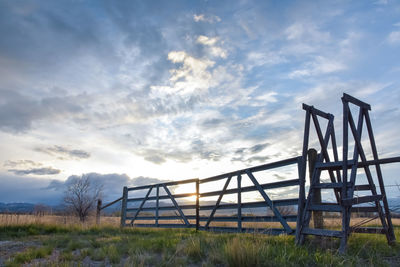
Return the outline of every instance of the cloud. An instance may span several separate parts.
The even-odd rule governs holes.
[[[47,190],[43,189],[49,184],[51,180],[46,178],[42,178],[24,177],[0,173],[0,179],[1,183],[0,190],[0,202],[12,203],[13,202],[21,203],[22,202],[37,203],[58,204],[61,199],[60,193],[55,191]]]
[[[328,74],[344,70],[347,68],[346,65],[336,59],[329,59],[325,57],[319,56],[317,56],[313,61],[305,63],[303,68],[296,70],[295,70],[290,73],[289,74],[289,78],[293,79],[298,78],[310,76],[322,75],[323,74]]]
[[[196,42],[203,45],[207,47],[210,54],[215,57],[227,58],[227,51],[216,44],[219,43],[219,38],[215,37],[211,38],[203,35],[201,35],[197,38]]]
[[[34,150],[41,152],[51,155],[57,156],[57,158],[62,160],[73,159],[86,159],[90,157],[90,153],[83,150],[76,149],[72,149],[57,145],[52,146],[54,147],[38,148]]]
[[[152,96],[158,99],[162,97],[168,96],[171,94],[176,94],[185,97],[186,99],[192,95],[200,95],[206,92],[212,85],[213,87],[212,75],[208,70],[216,63],[207,59],[201,59],[191,56],[183,51],[173,51],[168,54],[168,58],[171,62],[181,64],[181,67],[169,70],[171,74],[170,81],[170,85],[158,86],[152,86]]]
[[[219,22],[222,20],[217,16],[212,15],[198,14],[194,14],[193,16],[193,20],[196,22],[203,22],[212,23]]]
[[[43,165],[43,164],[35,162],[31,160],[14,160],[16,161],[10,160],[8,160],[4,162],[3,166],[8,167],[14,168],[17,167],[38,167]]]
[[[167,161],[166,160],[166,159],[158,155],[148,155],[150,156],[145,156],[144,159],[153,163],[157,164],[161,164]]]
[[[12,132],[22,132],[26,131],[32,127],[33,122],[46,119],[51,120],[63,118],[64,120],[68,116],[81,113],[83,111],[83,107],[79,104],[84,100],[84,96],[47,97],[39,99],[26,95],[20,93],[16,91],[1,89],[0,87],[0,98],[2,99],[0,102],[0,129]]]
[[[400,44],[400,31],[394,31],[392,32],[391,32],[387,38],[387,39],[390,44]]]
[[[196,42],[207,46],[212,46],[216,44],[218,42],[218,38],[217,37],[211,38],[208,37],[203,35],[202,35],[198,36],[198,37],[196,41],[198,41]]]
[[[258,144],[254,146],[249,149],[251,153],[257,153],[262,151],[271,144],[267,143],[264,143],[266,144]]]
[[[331,37],[330,33],[325,31],[321,31],[315,24],[306,22],[305,21],[303,22],[298,22],[294,23],[287,28],[284,32],[286,36],[287,40],[294,41],[299,41],[307,40],[308,42],[327,43],[330,41]]]
[[[163,180],[159,180],[161,179],[147,177],[139,176],[140,177],[131,178],[131,184],[136,187],[139,186],[143,186],[147,185],[163,183],[168,182],[169,181]]]
[[[266,65],[270,66],[280,64],[287,62],[287,59],[277,51],[262,52],[258,52],[252,51],[247,54],[247,59],[252,68],[253,67],[255,66],[257,67]]]
[[[55,175],[60,173],[61,171],[52,167],[43,167],[42,163],[35,162],[31,160],[17,160],[15,161],[9,160],[5,162],[4,162],[3,166],[6,167],[10,167],[7,171],[15,174],[16,175],[49,175]]]
[[[59,169],[55,169],[51,167],[43,167],[41,168],[22,169],[8,169],[8,172],[11,172],[17,175],[28,175],[32,174],[37,175],[52,175],[59,174],[61,171]]]

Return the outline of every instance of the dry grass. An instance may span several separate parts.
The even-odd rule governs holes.
[[[15,214],[0,214],[0,226],[23,225],[33,224],[56,225],[63,225],[68,226],[79,225],[89,227],[96,224],[95,218],[94,216],[90,217],[85,223],[81,223],[77,217],[73,216],[51,215],[47,215],[41,216],[37,215]],[[258,229],[269,228],[283,228],[279,222],[243,222],[241,227],[248,228],[254,228]],[[120,226],[120,217],[102,216],[100,226]],[[339,218],[324,218],[324,228],[340,228],[341,224],[341,219]],[[237,222],[212,222],[209,226],[222,227],[237,227]],[[355,217],[351,219],[351,225],[354,225],[367,219],[368,218],[364,218]],[[380,219],[376,219],[364,224],[367,226],[376,225],[380,225]],[[181,224],[180,220],[169,220],[171,221],[164,220],[159,223],[174,224]],[[135,223],[148,224],[155,224],[154,220],[146,220],[138,221]],[[392,219],[394,225],[400,225],[400,218]],[[288,223],[292,229],[296,228],[296,222],[290,222]],[[204,226],[205,222],[201,222],[200,226]],[[190,221],[190,223],[195,224],[195,221]]]
[[[23,225],[33,224],[56,225],[62,225],[69,226],[78,225],[91,226],[95,225],[95,217],[90,217],[85,223],[81,223],[76,216],[58,215],[47,215],[41,216],[37,215],[17,214],[0,214],[0,226]],[[106,226],[119,226],[120,222],[120,217],[101,217],[101,225]]]

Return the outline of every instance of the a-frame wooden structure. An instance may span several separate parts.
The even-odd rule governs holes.
[[[345,93],[342,98],[343,108],[343,132],[342,161],[339,160],[332,114],[326,113],[308,105],[303,105],[306,114],[301,172],[302,178],[305,179],[306,171],[306,157],[309,146],[311,119],[315,127],[316,134],[320,145],[320,149],[314,169],[310,170],[312,177],[308,195],[305,205],[302,209],[300,221],[297,228],[296,237],[296,243],[302,244],[306,235],[314,235],[341,238],[339,251],[343,253],[346,249],[348,236],[352,232],[385,234],[389,244],[394,244],[395,238],[391,217],[386,195],[380,164],[398,162],[400,158],[379,159],[369,115],[370,105],[359,100]],[[340,230],[310,228],[311,215],[313,211],[340,213],[342,220],[342,226]],[[354,227],[350,226],[351,211],[364,211],[377,213],[381,223],[380,228]],[[320,189],[332,189],[336,199],[336,203],[313,203],[313,195]],[[366,144],[362,144],[362,131],[365,124],[368,132],[369,146],[373,159],[368,160],[365,150]],[[357,173],[359,168],[363,168],[368,184],[357,184]],[[330,183],[320,183],[321,171],[329,171]],[[327,128],[323,134],[318,118],[328,119]],[[355,122],[350,106],[358,110],[358,121]],[[350,144],[354,144],[352,154],[349,159],[349,139],[351,140]],[[354,196],[356,191],[368,192],[360,197]],[[375,184],[376,180],[379,185],[379,193]],[[329,150],[334,159],[331,161]],[[368,207],[363,203],[369,203]]]

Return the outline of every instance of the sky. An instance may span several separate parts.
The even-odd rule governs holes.
[[[301,155],[305,112],[301,103],[307,103],[334,115],[339,145],[341,149],[342,113],[341,97],[344,91],[372,105],[371,117],[380,157],[398,156],[400,151],[400,52],[400,2],[394,0],[380,1],[174,1],[77,1],[26,1],[0,0],[0,202],[57,203],[61,200],[65,183],[76,177],[88,175],[104,184],[104,197],[111,200],[120,196],[124,185],[135,186],[163,181],[205,177]],[[383,168],[386,185],[395,185],[400,165],[396,163]],[[398,197],[400,193],[396,186],[388,187],[389,197]]]

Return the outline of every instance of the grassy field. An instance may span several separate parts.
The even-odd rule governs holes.
[[[309,238],[306,245],[299,247],[294,245],[294,236],[269,236],[258,234],[221,234],[208,232],[179,229],[145,229],[129,228],[121,229],[112,223],[98,227],[89,223],[85,225],[74,223],[72,217],[70,222],[61,218],[51,218],[67,224],[54,224],[50,219],[38,218],[34,221],[28,220],[32,217],[19,217],[18,224],[7,217],[7,225],[3,218],[3,222],[0,226],[0,266],[181,266],[400,266],[400,247],[398,243],[394,248],[387,245],[385,236],[357,234],[350,237],[347,255],[341,255],[337,254],[338,240],[321,240]],[[396,237],[400,236],[400,227],[396,227]]]

